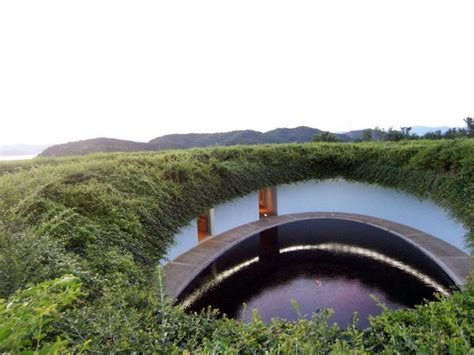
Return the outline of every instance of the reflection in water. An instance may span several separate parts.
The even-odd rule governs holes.
[[[342,253],[359,255],[365,257],[384,263],[401,270],[407,273],[433,288],[438,292],[446,296],[450,294],[447,289],[429,277],[418,271],[412,267],[382,254],[368,249],[335,243],[326,243],[328,244],[314,245],[305,245],[289,247],[280,250],[280,253],[286,253],[305,250],[324,250]]]
[[[378,314],[382,310],[371,297],[372,294],[389,308],[410,307],[423,302],[424,299],[433,299],[433,292],[448,294],[446,285],[433,270],[421,271],[409,264],[406,256],[403,262],[378,251],[344,242],[344,237],[330,238],[337,242],[328,243],[324,236],[320,238],[312,238],[314,245],[307,242],[308,225],[296,224],[289,230],[300,232],[299,237],[292,233],[286,233],[284,228],[273,228],[263,232],[238,245],[222,256],[203,273],[180,301],[186,310],[195,311],[211,306],[230,316],[246,321],[251,321],[252,309],[258,309],[263,321],[270,322],[274,316],[293,321],[299,317],[290,302],[294,300],[299,304],[302,316],[309,317],[317,309],[332,308],[335,312],[331,319],[342,327],[349,323],[354,312],[358,312],[360,318],[359,327],[368,326],[367,316]],[[420,264],[419,255],[408,252],[409,257]],[[379,237],[378,241],[387,249],[386,241]],[[396,249],[401,246],[394,244],[387,247]],[[364,245],[364,238],[360,238],[360,244]]]
[[[185,309],[188,308],[194,304],[194,302],[202,297],[210,290],[216,287],[223,281],[229,277],[240,271],[246,267],[254,263],[258,262],[258,257],[249,260],[238,265],[219,274],[214,278],[203,285],[194,292],[182,302],[182,305]]]

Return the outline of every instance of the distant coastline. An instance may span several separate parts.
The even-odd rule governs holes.
[[[31,159],[37,156],[37,154],[32,154],[34,155],[10,155],[8,156],[0,155],[0,161],[7,161],[22,160],[26,160]]]

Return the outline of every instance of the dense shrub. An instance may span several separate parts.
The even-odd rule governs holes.
[[[13,329],[28,329],[29,320],[16,324],[16,316],[27,311],[20,308],[11,309],[6,306],[29,290],[44,290],[31,296],[57,311],[41,333],[45,337],[35,338],[34,332],[15,331],[18,342],[7,342],[2,350],[42,349],[59,350],[171,352],[187,349],[211,352],[313,352],[317,351],[402,352],[465,352],[472,346],[473,322],[473,287],[470,283],[466,290],[447,299],[421,306],[415,310],[387,311],[372,320],[370,329],[362,331],[353,326],[343,330],[326,323],[327,312],[316,313],[312,319],[290,323],[276,320],[270,325],[263,324],[256,315],[253,323],[247,325],[225,318],[218,319],[211,310],[200,315],[190,315],[173,306],[162,292],[161,272],[154,267],[172,241],[174,233],[203,210],[216,204],[263,187],[315,178],[319,179],[339,177],[401,189],[422,197],[429,197],[446,207],[470,229],[468,241],[474,241],[474,142],[470,140],[456,140],[448,142],[416,141],[392,143],[377,142],[354,144],[337,143],[248,146],[153,153],[99,154],[90,156],[55,159],[35,159],[30,162],[0,163],[0,297],[6,298],[1,309],[0,325],[7,324]],[[69,294],[44,292],[64,274],[71,274],[84,292]],[[27,310],[32,317],[39,317],[42,309],[33,307]]]
[[[11,296],[8,303],[0,299],[0,351],[20,352],[34,349],[38,353],[46,353],[64,351],[68,343],[67,339],[61,339],[62,334],[57,324],[64,315],[65,309],[75,301],[80,294],[80,283],[79,279],[70,275],[65,275],[63,277],[42,283],[17,292]],[[88,345],[85,341],[83,346]]]

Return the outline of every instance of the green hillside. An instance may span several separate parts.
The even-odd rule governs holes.
[[[46,157],[56,157],[65,156],[84,155],[93,153],[122,152],[131,152],[152,150],[150,146],[146,143],[136,142],[124,140],[108,138],[96,138],[62,144],[54,145],[45,149],[45,150],[41,152],[39,156]]]
[[[326,324],[327,312],[315,313],[312,320],[303,320],[293,323],[278,321],[266,326],[256,315],[253,324],[243,324],[231,319],[215,317],[214,311],[191,315],[172,305],[162,292],[162,272],[156,265],[171,243],[175,232],[202,211],[219,203],[264,187],[310,179],[342,177],[349,180],[372,183],[398,188],[421,197],[429,197],[448,209],[471,230],[466,240],[474,243],[474,139],[438,141],[409,141],[397,143],[324,144],[320,143],[244,146],[152,152],[95,154],[84,157],[64,158],[41,158],[26,162],[0,162],[0,298],[5,298],[0,303],[0,351],[16,353],[27,350],[50,352],[184,352],[276,353],[355,352],[466,353],[473,350],[474,330],[474,282],[470,282],[464,291],[414,309],[384,312],[373,319],[369,328],[363,331],[353,327],[342,329]]]
[[[313,135],[323,132],[318,129],[303,126],[294,128],[281,128],[270,131],[264,133],[252,130],[246,130],[216,133],[169,134],[153,139],[147,143],[143,143],[124,140],[105,138],[98,138],[55,145],[48,148],[43,151],[39,156],[46,157],[72,156],[103,152],[125,152],[156,151],[170,149],[183,149],[203,147],[243,145],[281,143],[296,143],[311,142]],[[342,141],[348,141],[352,140],[349,135],[343,134],[336,134],[337,138]],[[361,135],[361,131],[351,133],[350,136],[358,137]]]

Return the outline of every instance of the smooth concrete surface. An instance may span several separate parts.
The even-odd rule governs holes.
[[[387,231],[409,242],[424,253],[440,266],[443,271],[461,288],[464,284],[467,276],[473,269],[471,257],[463,252],[444,241],[414,228],[380,218],[356,214],[328,212],[314,212],[310,213],[301,213],[268,217],[233,229],[218,235],[209,238],[165,265],[166,285],[167,294],[174,299],[178,297],[195,277],[221,255],[241,241],[266,229],[291,222],[308,219],[329,218],[353,221],[368,224]]]
[[[210,210],[210,215],[211,235],[216,235],[241,225],[255,221],[259,219],[259,207],[258,192],[253,192],[253,193],[232,200],[216,206]]]
[[[468,253],[468,250],[464,237],[469,232],[462,224],[451,218],[449,212],[428,199],[421,200],[409,194],[395,189],[387,188],[372,184],[366,184],[355,182],[349,182],[343,179],[319,181],[315,180],[293,184],[277,185],[278,215],[295,213],[329,211],[360,214],[382,218],[415,228],[439,238]]]
[[[165,256],[160,260],[160,264],[163,264],[173,259],[189,250],[198,244],[197,229],[197,219],[193,219],[186,227],[181,228],[179,232],[174,236],[174,244],[169,247]]]

